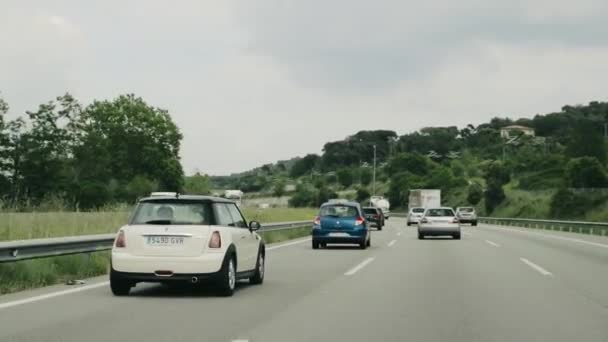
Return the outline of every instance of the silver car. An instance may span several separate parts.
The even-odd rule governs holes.
[[[426,210],[422,207],[414,207],[409,210],[409,212],[407,218],[407,226],[409,226],[413,224],[418,224],[423,215],[425,211]]]
[[[477,220],[477,215],[474,207],[458,207],[456,210],[456,214],[461,224],[468,223],[469,223],[473,226],[477,226],[478,218]]]
[[[427,236],[451,236],[455,239],[461,239],[460,223],[453,209],[448,207],[439,207],[437,208],[427,208],[418,225],[418,238],[423,239]]]

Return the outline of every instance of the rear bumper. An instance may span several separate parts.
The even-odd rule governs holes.
[[[322,243],[336,243],[357,244],[361,242],[366,240],[369,234],[369,229],[360,229],[346,232],[342,231],[340,232],[325,230],[317,229],[313,229],[312,236],[313,241],[316,241]],[[345,233],[349,236],[331,236],[330,233]]]
[[[136,256],[126,253],[113,251],[111,261],[113,270],[122,273],[145,274],[154,274],[157,270],[170,271],[176,274],[187,274],[185,275],[214,273],[220,270],[223,262],[225,253],[219,252],[208,252],[195,257],[179,257],[157,256]]]
[[[192,282],[192,278],[196,278],[196,282],[201,281],[214,281],[220,278],[220,272],[206,273],[177,273],[170,276],[160,276],[153,273],[143,273],[121,272],[117,271],[112,268],[110,272],[110,277],[112,281],[122,281],[135,283],[140,282],[161,282],[165,283],[170,282]]]
[[[450,235],[460,233],[460,226],[454,226],[446,225],[442,226],[438,225],[418,225],[418,232],[423,235],[430,235],[435,236]]]
[[[476,219],[478,218],[459,218],[460,223],[471,223],[479,221]]]
[[[313,241],[321,243],[342,244],[358,244],[365,241],[367,237],[313,237]]]

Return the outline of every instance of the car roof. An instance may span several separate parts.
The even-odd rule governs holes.
[[[188,195],[170,196],[166,196],[151,196],[139,199],[139,202],[159,201],[166,200],[177,201],[181,200],[188,201],[203,201],[212,202],[231,203],[235,203],[235,201],[228,199],[219,197],[199,195]]]
[[[351,206],[360,207],[360,204],[356,202],[348,201],[344,201],[346,202],[327,202],[322,204],[321,207],[327,206],[342,205]]]
[[[448,209],[453,211],[454,209],[450,207],[430,207],[425,209],[427,210],[425,211],[432,210],[441,209],[443,210]]]

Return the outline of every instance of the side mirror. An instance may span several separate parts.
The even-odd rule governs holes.
[[[249,223],[249,227],[250,231],[256,231],[260,229],[261,229],[261,224],[259,222],[255,221],[250,221]]]

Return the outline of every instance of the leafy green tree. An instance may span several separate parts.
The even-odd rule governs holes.
[[[295,192],[293,196],[289,200],[289,205],[292,207],[310,207],[315,206],[318,199],[318,193],[312,188],[303,184],[298,184]]]
[[[364,167],[365,168],[360,168],[359,172],[360,182],[360,183],[365,186],[370,185],[373,179],[373,173],[372,169]]]
[[[362,187],[357,189],[356,197],[356,201],[360,203],[363,203],[371,197],[371,195],[369,191],[365,188]]]
[[[390,176],[403,172],[409,172],[413,174],[419,175],[423,175],[430,171],[431,163],[428,158],[417,153],[401,153],[390,159],[386,167],[386,173]]]
[[[589,188],[604,187],[608,185],[608,181],[605,170],[601,163],[595,157],[583,157],[579,158],[576,158],[569,161],[566,167],[566,180],[570,187],[579,188]]]
[[[315,206],[319,206],[325,203],[331,199],[339,197],[338,196],[338,194],[332,190],[327,187],[324,186],[318,189],[317,198],[315,205]]]
[[[318,167],[321,159],[321,157],[315,154],[309,154],[304,157],[296,161],[292,167],[290,171],[290,176],[295,178],[309,174],[313,170]]]
[[[475,182],[468,186],[467,201],[468,203],[474,206],[475,206],[482,200],[484,193],[483,194],[483,189],[479,183]]]
[[[195,194],[206,195],[211,193],[211,190],[209,176],[197,172],[192,176],[185,177],[184,187],[183,192],[190,194]]]
[[[582,216],[591,204],[591,203],[586,196],[577,194],[570,190],[565,188],[561,188],[552,196],[550,204],[550,215],[555,218],[565,218],[570,219]]]
[[[282,197],[285,193],[286,182],[285,179],[281,178],[277,180],[276,180],[273,186],[273,195],[276,197]]]
[[[158,190],[158,183],[141,175],[136,175],[126,186],[127,201],[134,202],[137,198],[147,196],[151,193]]]
[[[502,162],[494,161],[486,165],[484,177],[487,185],[484,195],[485,199],[486,211],[490,213],[501,203],[503,202],[506,197],[502,186],[510,181],[510,172]]]
[[[566,150],[566,155],[571,158],[586,157],[594,157],[603,164],[606,164],[607,157],[606,146],[602,134],[600,125],[590,121],[581,121],[576,124],[571,133],[569,141]]]
[[[338,179],[339,182],[342,186],[347,187],[351,186],[353,183],[353,174],[352,170],[345,168],[344,168],[337,171],[337,175]]]

